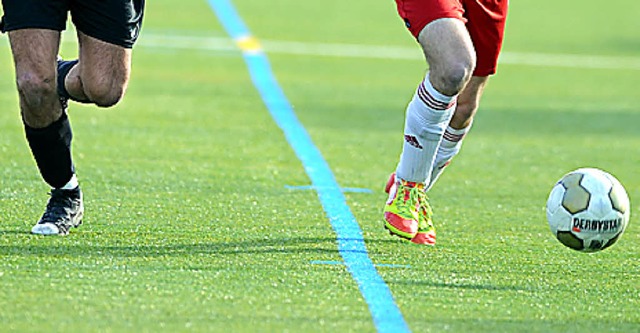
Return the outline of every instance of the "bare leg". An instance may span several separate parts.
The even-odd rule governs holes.
[[[22,117],[29,146],[43,178],[52,188],[51,195],[44,214],[31,231],[35,234],[46,235],[65,235],[71,227],[78,226],[82,221],[83,212],[82,195],[78,185],[71,156],[71,148],[72,132],[67,116],[58,95],[56,87],[56,61],[60,40],[60,32],[43,29],[21,29],[8,32],[14,61]]]
[[[131,50],[117,45],[107,43],[78,31],[79,49],[79,63],[71,69],[65,80],[65,86],[70,95],[77,100],[88,100],[103,108],[115,105],[124,95],[130,77],[131,61]]]
[[[450,123],[451,128],[462,129],[468,127],[471,123],[477,111],[482,94],[488,80],[488,77],[483,77],[473,76],[458,97],[458,104]]]
[[[63,111],[56,90],[56,57],[58,52],[60,40],[60,33],[52,30],[38,29],[22,29],[8,32],[15,66],[16,81],[19,95],[21,113],[25,124],[33,128],[44,128],[60,118]]]
[[[430,180],[436,154],[446,128],[453,115],[458,94],[468,82],[475,67],[476,57],[472,42],[463,22],[457,19],[445,18],[428,23],[418,36],[418,40],[423,49],[429,68],[427,76],[419,86],[417,91],[407,108],[404,132],[405,142],[396,173],[399,178],[410,182],[424,183]]]
[[[391,178],[387,187],[389,196],[385,209],[385,226],[391,233],[410,240],[415,243],[431,245],[435,245],[435,231],[431,218],[431,210],[424,194],[425,186],[429,185],[436,155],[446,129],[455,111],[458,95],[470,79],[475,67],[476,57],[474,47],[465,25],[460,19],[442,18],[427,24],[418,35],[418,41],[422,47],[429,66],[429,72],[418,88],[407,108],[403,135],[404,139],[403,149],[396,171],[396,178]]]
[[[475,51],[467,30],[463,22],[456,19],[444,18],[429,23],[421,32],[418,37],[418,41],[422,47],[427,61],[429,65],[429,76],[433,87],[444,95],[451,96],[458,94],[467,83],[475,66],[476,60]]]
[[[442,141],[439,147],[432,167],[430,180],[427,189],[428,190],[433,186],[450,162],[460,151],[464,137],[469,131],[475,115],[478,109],[480,99],[489,77],[483,77],[473,76],[458,97],[458,104],[448,127],[445,131]]]

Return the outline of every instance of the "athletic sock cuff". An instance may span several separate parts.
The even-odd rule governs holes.
[[[65,81],[67,76],[70,71],[79,61],[78,59],[74,60],[66,61],[60,60],[58,61],[57,76],[57,92],[62,101],[66,104],[66,99],[67,100],[70,99],[76,102],[83,103],[92,103],[88,100],[82,100],[70,95],[66,88]],[[63,105],[64,109],[67,105]]]
[[[64,122],[68,121],[68,117],[67,113],[63,111],[60,117],[49,125],[45,127],[41,128],[35,128],[30,126],[23,120],[23,124],[28,135],[37,135],[40,133],[47,133],[51,131],[59,131],[61,127],[63,127]]]
[[[448,126],[443,135],[443,140],[440,146],[447,148],[452,148],[461,143],[461,142],[470,129],[470,126],[462,129],[455,129],[449,126]]]
[[[455,102],[457,98],[457,94],[452,96],[448,96],[441,93],[435,89],[431,83],[430,79],[430,75],[428,72],[418,88],[423,88],[424,92],[436,102],[450,106],[446,108],[452,107]]]
[[[68,92],[65,85],[65,80],[69,72],[78,62],[77,58],[76,60],[67,61],[59,60],[57,68],[57,92],[60,97],[67,99],[72,99],[72,96]]]

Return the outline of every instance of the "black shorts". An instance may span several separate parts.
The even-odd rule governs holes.
[[[63,31],[66,27],[67,16],[70,11],[73,23],[78,31],[108,43],[122,46],[130,49],[138,38],[143,16],[144,0],[2,0],[4,13],[1,26],[2,32],[30,28],[36,28]]]

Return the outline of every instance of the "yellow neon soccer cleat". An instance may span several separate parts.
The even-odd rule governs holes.
[[[384,209],[385,227],[391,234],[410,240],[414,238],[418,232],[419,218],[418,207],[420,192],[424,193],[424,184],[406,181],[396,178],[394,172],[390,177],[386,185],[385,190],[389,195]]]
[[[436,241],[436,233],[434,225],[433,226],[432,215],[433,215],[432,210],[428,202],[428,199],[425,192],[421,191],[421,192],[418,198],[418,230],[415,236],[411,240],[413,243],[427,245],[435,245]]]

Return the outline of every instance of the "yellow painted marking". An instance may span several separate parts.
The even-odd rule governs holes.
[[[255,37],[251,36],[247,36],[245,37],[237,38],[236,43],[241,50],[245,52],[258,52],[262,50],[262,48],[259,42]]]

